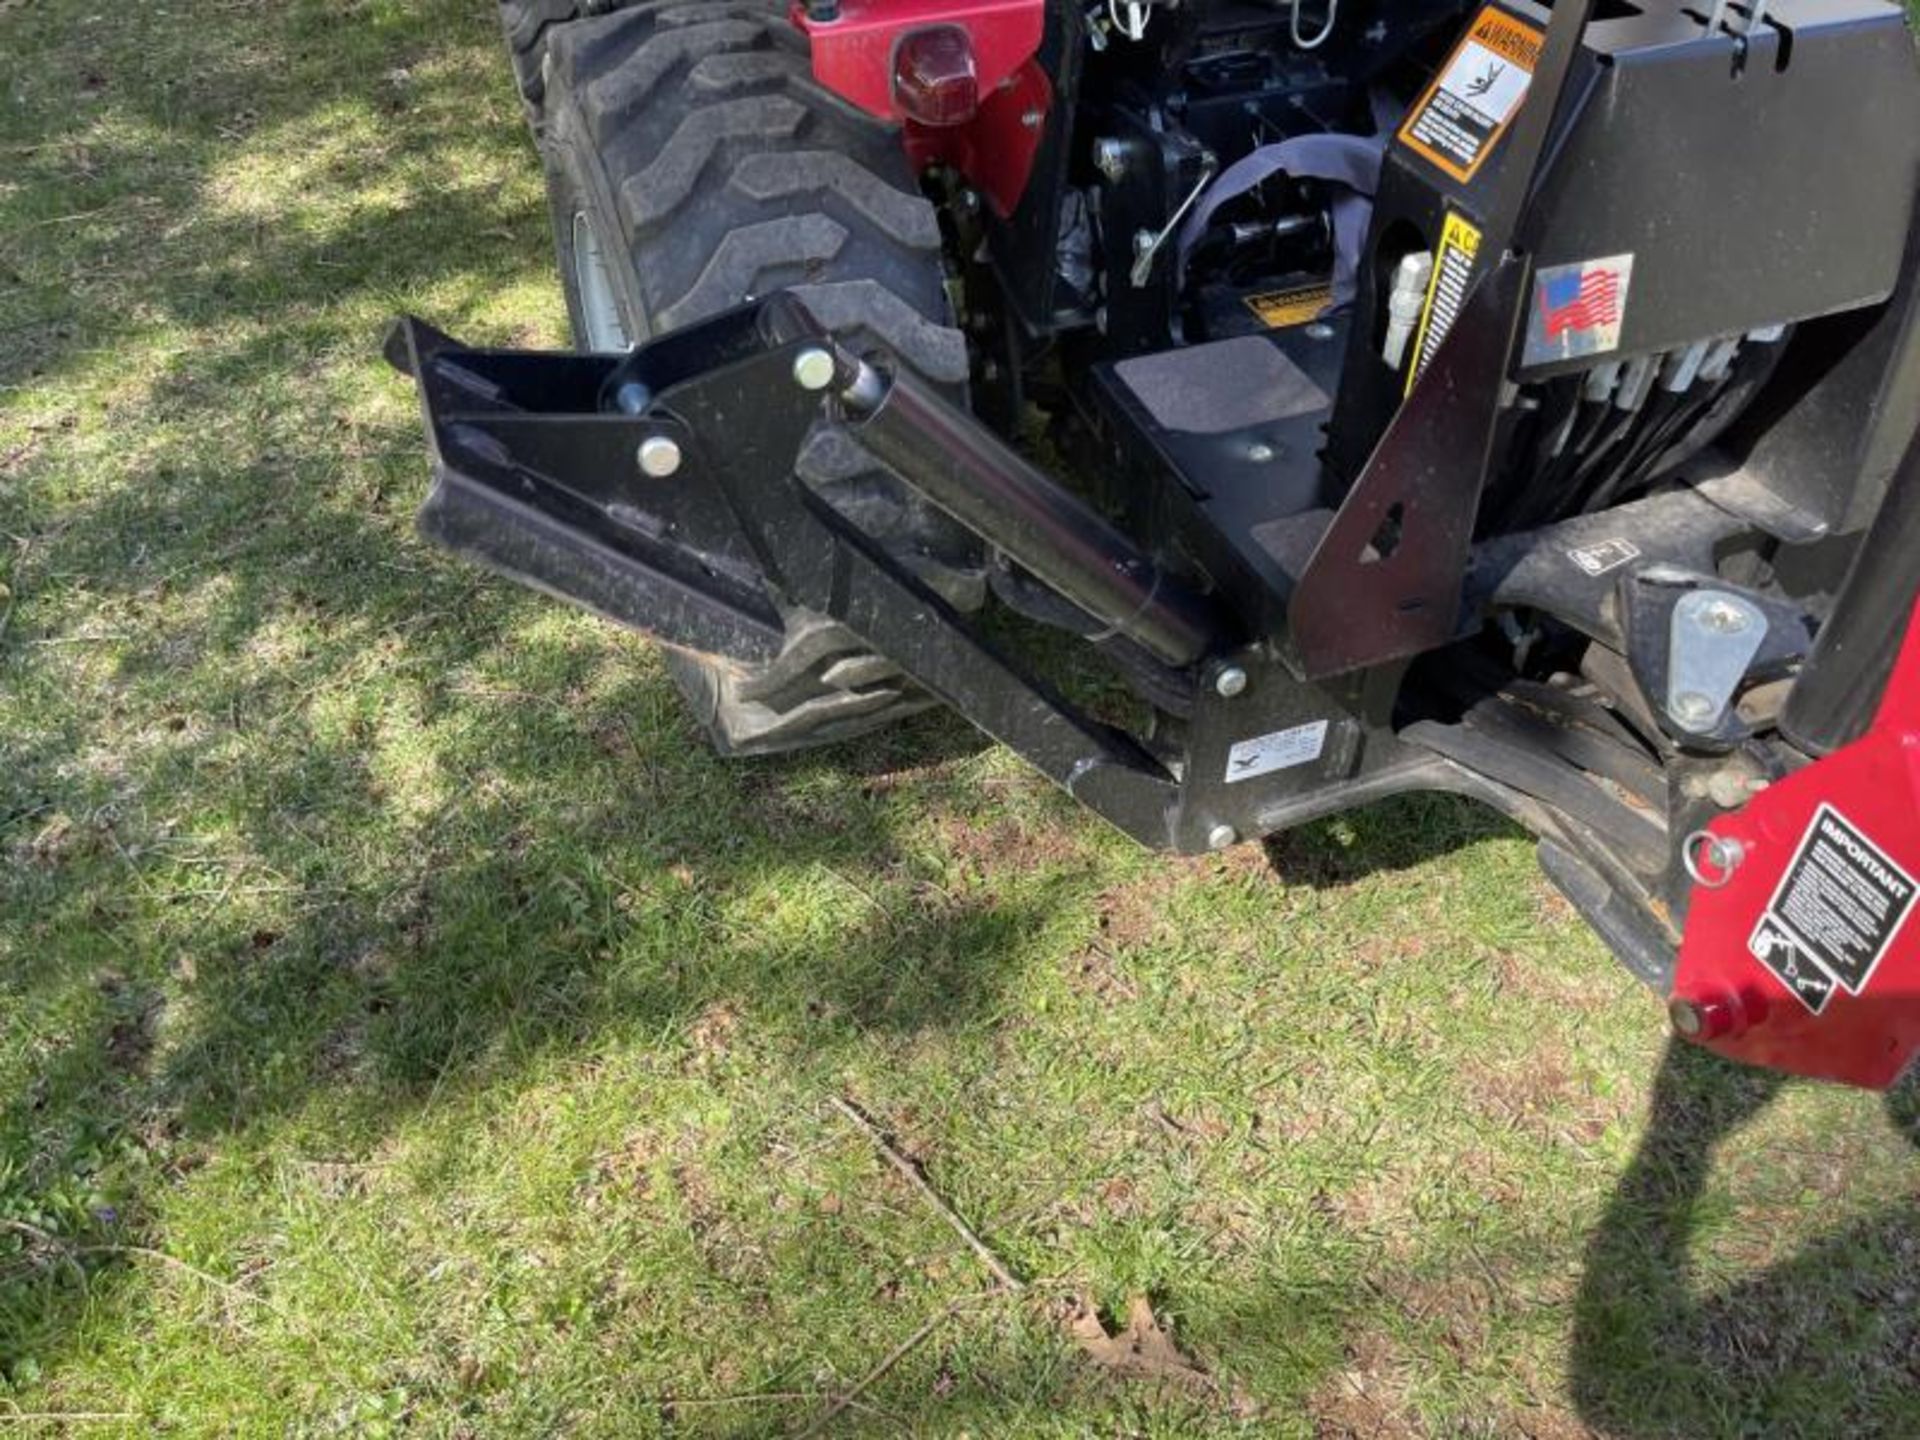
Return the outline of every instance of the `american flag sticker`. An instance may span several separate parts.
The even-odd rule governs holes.
[[[1536,276],[1523,365],[1527,367],[1611,353],[1619,348],[1635,258],[1628,254],[1541,269]]]

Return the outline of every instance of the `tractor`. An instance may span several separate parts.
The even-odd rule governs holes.
[[[395,326],[388,358],[418,385],[433,469],[420,530],[457,555],[659,640],[685,702],[722,754],[757,755],[854,740],[928,706],[949,705],[1136,841],[1172,853],[1214,852],[1409,791],[1445,790],[1491,806],[1536,836],[1543,871],[1691,1041],[1749,1063],[1870,1088],[1894,1084],[1920,1040],[1920,69],[1901,7],[1875,0],[500,0],[509,57],[544,168],[575,351],[473,349],[412,316]]]

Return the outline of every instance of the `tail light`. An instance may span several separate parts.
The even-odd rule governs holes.
[[[901,38],[895,51],[892,85],[894,103],[901,116],[927,126],[945,127],[963,124],[975,118],[980,101],[975,58],[967,30],[956,25],[938,25],[910,31]]]

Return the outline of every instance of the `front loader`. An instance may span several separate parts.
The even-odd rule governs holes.
[[[422,533],[459,555],[659,639],[689,704],[723,753],[757,754],[849,739],[928,704],[950,705],[1141,844],[1187,854],[1222,849],[1401,792],[1444,789],[1489,804],[1536,834],[1544,871],[1691,1040],[1749,1062],[1874,1088],[1895,1082],[1920,1042],[1920,292],[1920,71],[1900,8],[1877,0],[1101,0],[638,0],[502,0],[509,47],[546,169],[577,354],[469,349],[415,318],[395,330],[390,357],[418,383],[434,465]]]

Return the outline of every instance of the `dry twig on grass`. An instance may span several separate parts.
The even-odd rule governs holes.
[[[1026,1283],[1015,1275],[980,1237],[934,1189],[917,1164],[897,1149],[865,1114],[844,1098],[836,1096],[831,1101],[835,1109],[861,1130],[896,1170],[912,1184],[962,1239],[1004,1289],[1017,1293],[1026,1290]]]

